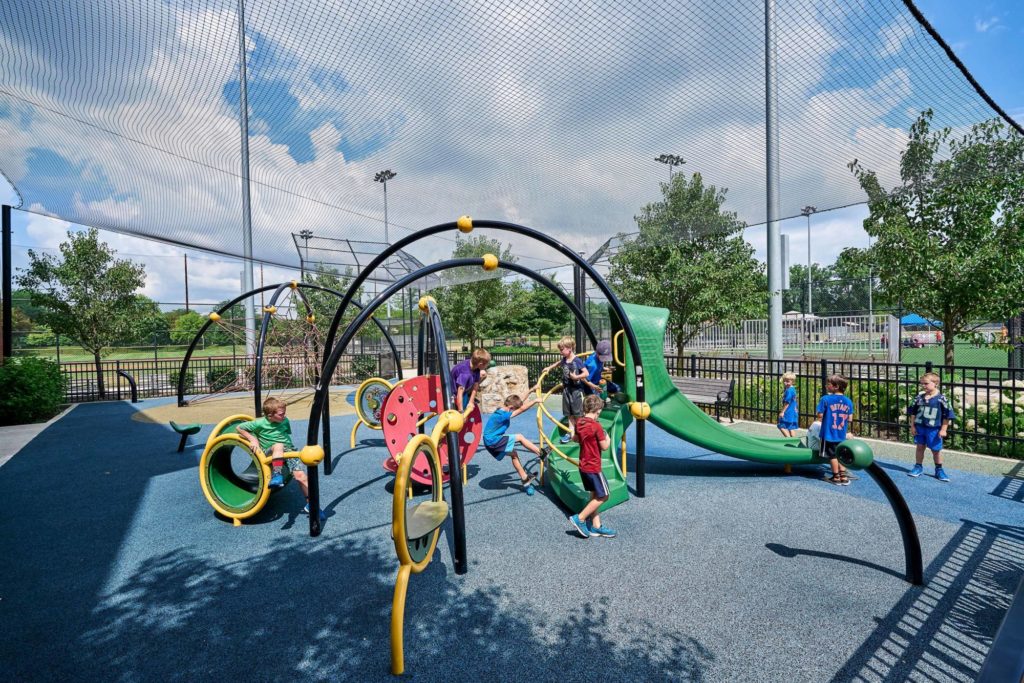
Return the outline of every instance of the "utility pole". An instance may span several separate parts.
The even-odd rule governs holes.
[[[805,216],[807,220],[807,303],[806,314],[812,314],[812,280],[811,241],[810,216],[817,211],[816,207],[808,205],[801,210],[801,215]]]
[[[782,284],[781,231],[779,223],[779,143],[777,94],[778,78],[776,66],[777,51],[775,25],[775,0],[765,0],[765,73],[766,153],[767,261],[769,298],[768,333],[768,360],[782,360],[784,356],[782,328]]]
[[[184,275],[185,297],[185,304],[186,312],[190,311],[189,298],[188,275],[188,267],[187,252],[184,256]]]

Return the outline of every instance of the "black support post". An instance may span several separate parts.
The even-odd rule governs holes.
[[[583,289],[583,276],[582,271],[579,265],[573,265],[573,281],[574,289],[573,300],[577,308],[583,311],[584,302]],[[577,353],[582,352],[583,336],[583,327],[581,322],[578,318],[575,322],[574,333],[575,344]]]
[[[916,526],[909,508],[901,493],[889,476],[876,462],[872,462],[865,471],[871,476],[880,487],[888,500],[897,518],[905,551],[905,576],[907,581],[914,585],[923,585],[923,563],[921,546]]]
[[[13,354],[12,286],[11,227],[11,205],[2,205],[2,283],[3,315],[2,334],[3,358],[10,358]]]

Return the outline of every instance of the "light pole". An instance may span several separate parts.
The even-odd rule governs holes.
[[[669,165],[669,182],[671,183],[673,176],[673,167],[683,165],[685,162],[681,156],[668,154],[662,154],[655,158],[655,161]]]
[[[807,307],[806,314],[812,314],[812,280],[811,271],[812,267],[811,256],[811,243],[810,216],[817,211],[816,207],[808,205],[801,210],[801,214],[807,218]]]
[[[300,279],[305,280],[305,265],[308,260],[308,241],[313,235],[312,230],[304,229],[299,232],[300,239],[301,237],[304,241],[305,251],[305,257],[302,261],[300,269]]]
[[[388,219],[387,196],[387,181],[396,177],[397,173],[388,169],[376,173],[373,181],[382,183],[384,188],[384,203],[385,225],[385,242],[390,246]]]

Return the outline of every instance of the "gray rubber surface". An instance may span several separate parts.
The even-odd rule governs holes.
[[[784,477],[780,469],[711,455],[649,427],[648,498],[631,500],[603,516],[618,538],[582,540],[571,533],[563,508],[543,493],[525,496],[510,465],[478,453],[465,491],[470,573],[454,576],[446,536],[428,570],[410,580],[406,616],[406,678],[427,681],[847,681],[973,681],[1024,568],[1024,497],[1014,475],[1003,478],[951,471],[953,484],[905,477],[906,464],[884,463],[914,510],[924,549],[927,586],[915,589],[903,581],[903,554],[893,513],[869,478],[841,488],[821,481],[812,467]],[[0,667],[7,681],[174,681],[389,680],[389,618],[397,562],[390,539],[390,477],[381,468],[386,450],[372,438],[337,458],[334,476],[320,478],[328,517],[321,538],[309,539],[300,493],[294,486],[273,497],[265,512],[240,529],[216,518],[200,493],[195,459],[202,446],[176,454],[177,436],[168,427],[131,421],[131,403],[82,405],[46,430],[0,471]],[[346,442],[352,418],[335,419],[336,445]],[[533,435],[533,415],[523,415],[513,429]]]

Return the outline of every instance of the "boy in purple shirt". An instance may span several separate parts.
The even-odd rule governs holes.
[[[848,380],[840,375],[832,375],[828,380],[826,386],[828,394],[820,399],[816,409],[817,417],[821,424],[820,434],[821,444],[821,458],[829,458],[832,474],[830,482],[837,485],[849,485],[850,480],[846,470],[841,466],[836,453],[837,446],[847,438],[847,431],[854,415],[854,406],[851,400],[843,394],[848,384]]]
[[[450,371],[451,389],[454,395],[454,409],[463,412],[474,400],[479,384],[486,376],[485,368],[490,364],[491,356],[489,352],[482,348],[477,348],[472,353],[470,357],[453,366]]]

